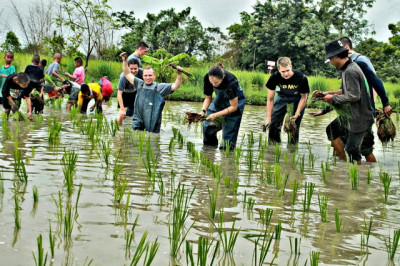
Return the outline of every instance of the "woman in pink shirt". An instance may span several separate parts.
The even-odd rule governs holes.
[[[80,85],[82,85],[85,81],[85,70],[83,66],[83,61],[81,57],[78,57],[74,59],[75,65],[76,67],[72,75],[67,72],[64,73],[68,78],[77,83]]]
[[[99,85],[100,85],[102,89],[102,93],[104,101],[108,102],[113,92],[113,88],[111,82],[109,81],[107,76],[103,76],[105,77],[100,78]]]

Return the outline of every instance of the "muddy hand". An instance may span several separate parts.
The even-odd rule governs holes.
[[[123,61],[125,61],[127,57],[127,53],[126,52],[122,52],[120,55],[120,57],[121,57]]]

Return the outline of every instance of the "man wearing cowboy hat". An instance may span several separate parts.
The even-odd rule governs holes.
[[[349,133],[345,148],[349,156],[350,162],[357,161],[360,165],[361,161],[361,153],[360,148],[365,132],[373,125],[373,111],[370,102],[368,84],[362,71],[358,65],[348,58],[348,49],[344,47],[343,43],[339,40],[334,40],[325,45],[326,57],[335,68],[342,72],[341,90],[329,92],[325,92],[325,95],[322,100],[335,106],[349,104],[351,118],[343,121]],[[332,136],[331,141],[335,151],[343,150],[343,143],[339,136]],[[341,159],[345,158],[345,154],[337,154]]]

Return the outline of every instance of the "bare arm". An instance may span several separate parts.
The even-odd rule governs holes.
[[[27,107],[27,113],[29,118],[32,118],[32,114],[31,103],[30,97],[24,97],[25,101],[26,99]]]
[[[120,111],[124,110],[125,112],[125,108],[124,106],[122,97],[123,91],[119,90],[117,92],[117,99],[120,107]]]
[[[296,120],[301,114],[301,113],[305,107],[308,94],[306,93],[300,93],[301,97],[296,111],[294,115],[290,118]]]
[[[59,79],[61,82],[64,80],[57,72],[53,70],[52,73],[52,75]]]
[[[202,110],[208,111],[206,110],[208,109],[210,105],[212,100],[212,96],[206,96],[203,102]],[[202,111],[201,114],[204,115],[205,115],[205,112]]]
[[[132,84],[134,84],[134,82],[135,76],[131,73],[129,68],[128,66],[128,62],[126,61],[127,57],[127,54],[125,52],[120,54],[122,61],[123,72],[126,79]]]
[[[182,71],[183,69],[181,67],[177,66],[177,77],[174,83],[172,84],[171,89],[173,91],[177,90],[178,89],[179,89],[182,83]]]
[[[210,115],[207,119],[208,120],[214,121],[217,118],[221,116],[224,116],[236,111],[238,107],[238,97],[232,98],[234,99],[229,100],[230,106],[220,111]]]
[[[271,121],[271,116],[273,108],[274,102],[275,90],[272,90],[268,89],[268,93],[266,106],[266,110],[265,125],[269,124]]]

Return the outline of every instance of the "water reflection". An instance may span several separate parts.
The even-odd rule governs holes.
[[[359,167],[360,183],[356,191],[351,190],[346,163],[333,160],[330,144],[325,135],[325,126],[334,118],[334,114],[318,117],[305,116],[302,123],[300,143],[296,149],[288,148],[286,136],[282,136],[283,143],[280,147],[268,146],[266,140],[267,135],[260,130],[259,126],[264,120],[264,107],[246,106],[238,141],[238,149],[231,153],[202,145],[202,129],[200,124],[193,125],[189,128],[182,124],[184,111],[201,110],[201,103],[166,102],[161,134],[136,134],[129,130],[131,123],[127,118],[115,139],[105,134],[90,138],[86,126],[93,116],[80,117],[78,122],[71,122],[68,115],[60,115],[60,110],[51,110],[46,115],[42,126],[32,129],[27,126],[10,121],[9,126],[16,135],[20,131],[19,146],[25,159],[29,157],[26,167],[29,179],[27,183],[15,183],[13,154],[14,142],[10,139],[1,139],[0,168],[3,173],[5,194],[0,196],[2,235],[1,242],[7,242],[0,250],[0,256],[7,258],[6,264],[12,265],[31,260],[31,251],[36,248],[36,239],[39,234],[46,235],[49,221],[57,224],[57,238],[55,262],[72,263],[94,259],[94,264],[129,264],[134,248],[126,260],[125,235],[139,214],[138,224],[135,229],[136,244],[147,230],[152,241],[157,237],[161,245],[154,261],[154,265],[163,265],[169,258],[168,223],[172,216],[171,202],[179,181],[189,189],[195,188],[195,193],[191,201],[187,226],[195,222],[186,239],[194,244],[200,236],[220,241],[215,225],[219,218],[220,210],[224,212],[223,230],[229,232],[235,221],[235,229],[241,231],[232,254],[225,254],[221,248],[218,254],[218,263],[222,265],[251,264],[254,248],[254,239],[242,237],[247,234],[262,234],[266,229],[260,214],[267,209],[274,210],[267,232],[274,233],[280,220],[283,228],[280,239],[274,240],[265,261],[280,264],[305,263],[311,251],[320,251],[320,261],[329,264],[354,264],[358,263],[379,264],[387,257],[385,241],[397,226],[399,217],[398,164],[399,138],[384,148],[376,138],[375,155],[380,162],[376,164],[365,163]],[[77,192],[76,185],[82,183],[83,187],[71,239],[61,237],[64,227],[56,204],[58,191],[66,191],[64,176],[60,162],[65,148],[77,151],[78,155],[76,170],[74,196]],[[63,124],[59,145],[49,145],[47,119],[54,114]],[[315,186],[309,213],[303,213],[304,182],[313,182]],[[361,247],[361,232],[365,217],[366,221],[373,216],[373,225],[368,247]],[[383,199],[383,187],[378,174],[383,171],[387,172],[393,177],[387,205]],[[21,230],[14,230],[14,187],[18,192],[18,198],[21,204]],[[328,223],[321,222],[318,195],[328,195]],[[301,239],[301,254],[293,254],[289,244],[289,237]],[[34,205],[31,198],[26,196],[35,184],[41,195],[40,202]],[[116,106],[104,107],[104,113],[108,123],[116,118]],[[340,233],[336,232],[334,211],[337,207],[343,220],[343,227]],[[171,264],[185,264],[185,248],[183,243],[180,255]],[[110,145],[109,163],[105,165],[104,148],[102,143]],[[216,198],[215,217],[211,219],[211,195]],[[63,204],[75,205],[71,199],[62,198]],[[183,142],[174,134],[174,128],[179,129]],[[193,143],[195,153],[189,153],[188,142]],[[330,165],[323,178],[321,170],[326,165]],[[368,171],[372,172],[372,180],[367,184]],[[300,184],[294,197],[293,184]],[[121,180],[126,180],[126,186],[118,192],[122,185]],[[115,200],[118,193],[122,193],[119,202]],[[16,257],[12,246],[20,251]],[[122,169],[115,173],[118,164]]]

